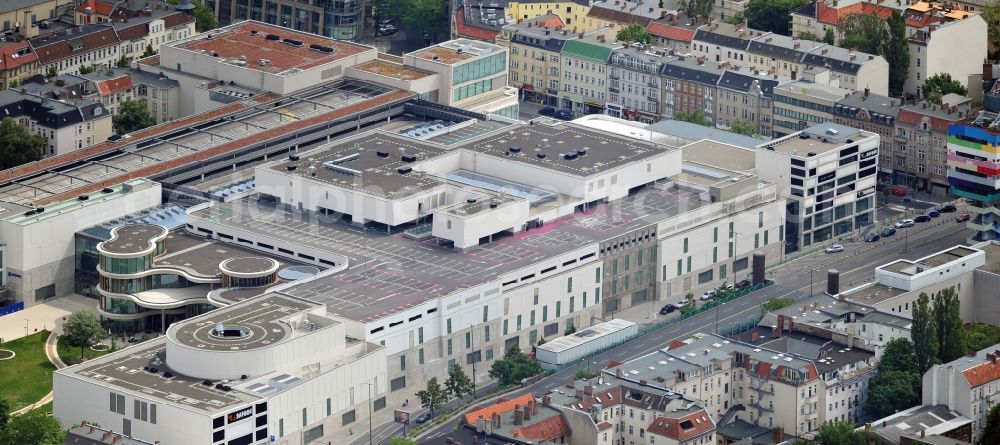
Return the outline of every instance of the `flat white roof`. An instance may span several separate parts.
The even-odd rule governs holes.
[[[616,319],[588,327],[583,330],[567,336],[560,337],[537,347],[544,350],[555,353],[562,352],[594,340],[629,328],[636,325],[636,323],[621,319]]]

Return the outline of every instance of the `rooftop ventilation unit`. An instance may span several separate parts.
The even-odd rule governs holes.
[[[400,174],[407,174],[411,172],[413,168],[406,166],[402,167],[397,168],[397,172]]]
[[[563,158],[566,160],[575,160],[578,156],[576,152],[572,151],[573,152],[568,152],[563,154]]]
[[[545,159],[546,155],[545,153],[538,152],[536,156],[540,159]]]
[[[417,160],[417,156],[412,154],[405,154],[401,155],[401,157],[402,162],[404,162],[411,163],[416,161]]]
[[[268,34],[265,38],[266,40],[277,41],[281,39],[280,36],[273,34]]]
[[[507,150],[511,153],[519,153],[522,151],[521,147],[511,147]]]
[[[383,158],[387,158],[389,154],[388,152],[379,150],[379,151],[376,152],[377,157]]]
[[[303,46],[303,42],[302,41],[293,39],[285,38],[286,39],[282,39],[282,43],[284,43],[292,46],[299,47]]]

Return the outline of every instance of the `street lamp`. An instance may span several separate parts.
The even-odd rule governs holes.
[[[813,296],[813,277],[814,269],[810,268],[809,270],[810,274],[810,298],[814,297]]]
[[[372,389],[375,387],[375,383],[362,382],[361,384],[368,387],[368,391],[369,423],[369,445],[372,445],[373,441],[372,424],[373,409],[372,402]]]
[[[726,303],[721,303],[715,306],[715,326],[714,333],[718,335],[719,314],[719,308]]]
[[[29,331],[29,319],[24,319],[25,323],[25,335],[27,338]]]

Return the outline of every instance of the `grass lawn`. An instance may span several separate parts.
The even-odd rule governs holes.
[[[68,365],[73,365],[91,359],[102,356],[110,352],[110,349],[106,351],[95,351],[89,348],[84,348],[83,352],[84,360],[81,360],[80,355],[80,348],[67,345],[62,342],[58,342],[57,345],[58,354],[62,361]]]
[[[50,332],[46,331],[41,331],[30,336],[4,343],[0,348],[13,351],[17,354],[13,359],[0,361],[0,395],[10,402],[13,411],[36,402],[52,390],[52,373],[56,368],[47,360],[44,349],[44,344]]]

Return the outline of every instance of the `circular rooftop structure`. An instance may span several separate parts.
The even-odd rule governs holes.
[[[271,258],[261,257],[244,257],[242,258],[231,258],[224,261],[219,266],[222,273],[234,277],[256,277],[263,276],[275,273],[279,266],[279,262]]]
[[[111,238],[98,244],[97,249],[102,254],[114,257],[134,257],[149,254],[157,250],[158,245],[168,234],[167,228],[156,224],[130,224],[114,228],[111,232]]]
[[[278,277],[287,281],[293,281],[308,278],[317,275],[321,270],[317,267],[306,265],[297,265],[295,266],[290,266],[278,271]]]

